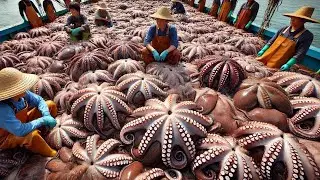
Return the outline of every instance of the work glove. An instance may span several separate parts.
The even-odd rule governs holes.
[[[50,128],[54,128],[56,125],[56,120],[51,116],[46,116],[42,117],[42,118],[44,122],[44,125],[49,127]]]
[[[233,23],[234,24],[236,24],[237,18],[234,18]]]
[[[158,51],[154,49],[153,51],[152,49],[153,58],[154,56],[155,61],[160,61],[160,56],[158,52],[156,52]]]
[[[281,66],[280,70],[282,71],[286,71],[290,69],[292,65],[294,65],[296,63],[296,59],[295,58],[291,58],[287,63]]]
[[[320,74],[320,68],[316,73],[316,74]]]
[[[266,44],[258,53],[257,55],[258,57],[262,56],[265,52],[266,51],[269,49],[270,45]]]
[[[160,56],[160,61],[165,61],[166,58],[169,52],[167,51],[169,50],[166,50],[162,52]]]
[[[249,29],[250,25],[251,27],[252,21],[250,21],[246,24],[245,29]]]
[[[80,32],[82,28],[80,27],[77,28],[73,29],[72,28],[71,33],[74,37],[75,36],[79,35]]]
[[[230,18],[233,13],[233,11],[230,11],[227,17]]]

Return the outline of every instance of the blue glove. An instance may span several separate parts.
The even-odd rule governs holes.
[[[160,56],[160,61],[165,61],[166,58],[169,52],[167,51],[169,50],[166,50],[162,52]]]
[[[279,69],[282,71],[286,71],[290,69],[292,65],[294,65],[296,63],[296,59],[295,58],[291,58],[291,59]]]
[[[250,21],[246,24],[245,29],[249,29],[250,25],[251,27],[252,21]]]
[[[230,11],[227,17],[230,18],[233,13],[233,11]]]
[[[262,56],[265,52],[266,51],[268,50],[270,46],[267,44],[258,52],[257,56],[259,57]]]
[[[286,71],[290,69],[290,66],[287,64],[285,64],[281,66],[280,70],[282,71]]]
[[[316,73],[316,74],[320,74],[320,68]]]
[[[234,17],[233,24],[235,25],[237,20],[237,16],[235,19]]]
[[[160,61],[160,56],[158,52],[156,52],[158,51],[154,49],[152,52],[153,56],[155,60],[156,61]]]
[[[54,128],[56,125],[56,120],[51,116],[46,116],[42,117],[42,118],[44,122],[44,125],[49,127],[50,128]]]
[[[79,35],[80,31],[81,31],[81,27],[77,27],[79,28],[72,29],[71,32],[72,35],[75,36]]]

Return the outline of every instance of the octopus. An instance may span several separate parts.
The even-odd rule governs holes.
[[[77,139],[83,139],[87,137],[89,135],[83,130],[82,129],[83,125],[79,122],[74,120],[70,115],[64,113],[64,114],[55,118],[57,123],[55,127],[51,130],[49,134],[46,138],[46,140],[52,148],[59,149],[60,149],[64,146],[71,147],[75,144],[74,140]]]
[[[61,23],[57,23],[53,22],[49,24],[47,24],[47,28],[51,30],[52,32],[56,32],[63,31],[65,27],[65,24]]]
[[[286,92],[277,84],[269,81],[252,79],[246,79],[241,85],[238,92],[234,95],[233,99],[234,101],[234,105],[238,108],[246,111],[250,111],[255,108],[260,107],[266,109],[276,109],[288,115],[288,116],[292,115],[293,111],[292,106]]]
[[[240,126],[238,125],[247,120],[243,114],[241,117],[241,112],[238,111],[231,100],[226,96],[209,88],[202,88],[200,89],[195,89],[196,93],[193,99],[192,99],[197,105],[202,110],[198,110],[203,114],[211,117],[214,119],[215,123],[212,128],[212,130],[216,130],[220,133],[230,135]]]
[[[294,180],[307,179],[320,179],[320,174],[319,169],[310,153],[300,144],[292,134],[283,132],[275,126],[267,123],[259,122],[249,122],[248,124],[241,127],[234,132],[234,137],[238,138],[238,144],[246,149],[251,150],[253,154],[253,156],[256,151],[255,160],[259,162],[260,166],[261,172],[263,179],[290,179]],[[262,151],[261,153],[258,151]]]
[[[19,52],[17,55],[21,62],[24,62],[30,58],[34,57],[35,55],[36,57],[37,52],[35,51],[21,51],[23,52]]]
[[[295,95],[309,97],[313,97],[320,98],[320,82],[317,80],[311,77],[297,73],[293,72],[277,72],[272,76],[268,78],[268,79],[275,82],[281,86],[282,87],[283,87],[286,92],[291,95]]]
[[[195,140],[201,138],[206,137],[207,133],[206,128],[212,124],[212,119],[209,118],[196,111],[197,105],[191,101],[178,102],[178,94],[170,94],[165,100],[164,102],[157,99],[150,99],[146,101],[145,106],[137,109],[133,112],[132,116],[136,118],[123,126],[120,133],[120,140],[126,144],[133,144],[132,151],[132,155],[137,158],[142,160],[146,164],[150,163],[154,164],[157,162],[161,161],[168,167],[179,169],[184,169],[195,157],[196,153]]]
[[[21,32],[17,33],[15,36],[14,34],[14,39],[17,40],[25,39],[26,38],[30,38],[30,34],[26,32]]]
[[[56,32],[51,34],[50,37],[50,39],[53,41],[55,41],[66,42],[64,43],[69,42],[70,38],[69,34],[67,32],[63,31],[62,32],[60,31],[61,32]]]
[[[140,56],[142,48],[143,48],[140,44],[134,43],[130,41],[124,42],[126,41],[121,41],[123,42],[117,42],[115,45],[111,46],[108,52],[108,53],[114,60],[125,59],[132,58],[130,59],[139,60],[142,58]]]
[[[242,82],[246,77],[246,74],[242,67],[235,61],[226,57],[211,56],[207,56],[209,57],[204,58],[202,62],[198,65],[200,73],[199,76],[200,76],[200,80],[202,85],[213,89],[225,94],[229,94],[233,92]]]
[[[35,49],[35,45],[29,42],[30,41],[23,40],[25,41],[17,42],[15,43],[13,47],[13,49],[16,54],[20,52],[27,51],[33,51]]]
[[[70,81],[69,81],[62,90],[58,92],[54,98],[54,101],[57,106],[59,111],[61,112],[65,112],[70,113],[71,111],[71,106],[70,102],[71,98],[77,91],[81,89],[81,86],[77,83]]]
[[[100,49],[96,49],[92,51],[86,51],[82,53],[76,55],[72,58],[70,62],[68,62],[69,66],[66,71],[70,76],[72,80],[77,81],[78,81],[80,77],[83,73],[91,70],[106,69],[109,63],[113,62],[113,59],[107,56],[106,55],[104,50]]]
[[[133,162],[133,158],[127,153],[121,151],[121,142],[115,139],[101,140],[99,135],[91,135],[93,136],[88,136],[86,142],[77,142],[73,145],[72,150],[65,148],[61,149],[60,159],[53,158],[47,163],[46,168],[51,172],[47,179],[49,180],[72,179],[84,179],[88,180],[105,179],[116,179],[118,178],[123,167]]]
[[[57,92],[61,91],[63,87],[67,84],[68,81],[66,80],[68,79],[65,74],[49,73],[44,73],[46,74],[39,75],[39,81],[32,87],[32,91],[47,100],[53,100]]]
[[[7,67],[14,67],[16,63],[17,64],[21,62],[20,61],[18,57],[13,53],[10,51],[4,51],[0,52],[0,70]]]
[[[184,66],[180,63],[176,65],[170,65],[165,63],[161,63],[155,62],[154,63],[150,63],[146,68],[147,75],[148,74],[158,76],[160,80],[166,83],[172,88],[180,85],[184,85],[185,84],[191,80],[190,75],[192,74],[189,74],[186,72],[187,68],[188,67]]]
[[[81,86],[85,86],[86,85],[95,83],[99,85],[100,84],[105,83],[114,84],[115,82],[112,75],[106,70],[97,70],[93,71],[88,71],[82,74],[79,79],[79,83]]]
[[[44,56],[53,57],[64,45],[64,43],[60,41],[51,41],[47,42],[41,43],[37,50],[37,54],[40,56]]]
[[[137,36],[142,38],[143,39],[144,39],[147,33],[146,28],[148,27],[138,27],[140,28],[135,28],[129,31],[128,30],[128,35],[133,36]]]
[[[159,80],[156,76],[149,75],[144,73],[140,71],[137,71],[139,72],[126,74],[119,78],[116,84],[120,91],[122,91],[126,92],[129,105],[130,104],[136,105],[140,106],[143,105],[146,100],[151,99],[155,97],[166,97],[168,94],[163,89],[168,87],[168,85]]]
[[[145,12],[140,10],[133,10],[135,11],[131,11],[131,17],[134,19],[140,17],[144,18],[145,17],[149,15]]]
[[[133,73],[139,71],[145,71],[145,69],[141,61],[137,61],[129,58],[130,59],[122,59],[118,60],[113,63],[109,65],[108,70],[113,76],[114,79],[118,79],[122,76],[129,73]]]
[[[118,91],[117,87],[110,86],[106,83],[100,85],[94,84],[90,84],[85,88],[78,91],[73,95],[71,100],[72,104],[71,111],[73,117],[83,122],[84,126],[90,131],[96,132],[102,136],[108,136],[112,134],[116,130],[120,130],[125,120],[125,116],[131,114],[132,110],[130,108],[126,103],[126,95]]]
[[[98,35],[100,36],[93,36],[90,40],[91,43],[97,48],[102,48],[106,49],[110,48],[113,44],[107,37],[102,36]]]
[[[57,53],[56,58],[63,61],[68,61],[73,57],[76,55],[85,51],[85,48],[83,46],[79,45],[69,45],[71,46],[66,46],[64,47]]]
[[[234,60],[238,62],[247,73],[249,77],[251,77],[259,79],[266,77],[272,76],[272,71],[263,64],[263,63],[256,60],[251,56],[239,56],[241,57],[237,57],[231,58]]]
[[[0,178],[3,178],[7,176],[19,166],[23,164],[27,159],[29,157],[27,153],[24,150],[20,149],[14,149],[6,150],[2,149],[1,151],[0,149]]]
[[[15,67],[21,71],[26,73],[41,74],[45,73],[46,71],[53,62],[53,59],[49,57],[43,56],[33,56],[25,61],[25,63],[19,64],[18,63]]]
[[[47,72],[54,73],[64,73],[67,67],[67,65],[62,61],[54,60],[52,64],[48,67]]]
[[[253,159],[249,156],[246,150],[238,144],[235,138],[231,137],[223,137],[216,134],[210,134],[205,138],[201,139],[197,144],[197,148],[200,153],[195,159],[192,164],[192,169],[198,180],[199,179],[207,180],[212,179],[230,179],[239,180],[248,179],[255,180],[262,179],[260,171],[258,167],[255,163]]]
[[[241,50],[244,54],[249,55],[256,55],[259,50],[263,47],[264,41],[257,37],[235,37],[226,41],[225,43],[234,45],[237,48]]]
[[[201,44],[193,42],[191,43],[186,43],[182,45],[182,55],[186,57],[189,62],[197,58],[202,58],[207,55],[210,55],[211,53],[211,52],[206,46],[206,45]]]
[[[50,35],[51,32],[50,29],[49,29],[45,27],[38,27],[40,28],[35,28],[31,29],[28,33],[30,34],[31,38],[33,38],[41,36],[46,36]]]
[[[156,180],[160,178],[180,180],[182,180],[184,176],[182,174],[180,171],[172,169],[164,170],[160,168],[145,168],[142,163],[138,161],[135,161],[125,167],[121,170],[119,178],[122,180],[126,179],[127,180]]]
[[[292,106],[295,113],[293,117],[290,118],[288,122],[291,132],[298,136],[305,138],[305,139],[318,140],[320,139],[320,101],[318,98],[308,97],[294,97],[291,101]]]

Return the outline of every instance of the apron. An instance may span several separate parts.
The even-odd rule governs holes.
[[[67,8],[68,9],[71,2],[71,0],[64,0],[65,3]]]
[[[27,5],[25,2],[24,3],[26,7],[25,13],[33,29],[34,28],[39,27],[43,25],[41,18],[39,17],[38,16],[35,10],[32,5],[28,6]]]
[[[217,17],[218,12],[219,8],[219,5],[215,3],[214,2],[209,13],[209,15],[216,17]]]
[[[224,2],[222,4],[221,8],[218,18],[219,22],[220,21],[226,22],[228,17],[228,15],[231,9],[231,1],[229,0],[224,0]]]
[[[189,0],[189,5],[193,7],[194,7],[194,0]]]
[[[252,10],[251,10],[255,2],[254,1],[250,7],[247,7],[247,6],[242,9],[236,22],[234,26],[239,29],[244,29],[247,23],[250,21],[251,17]]]
[[[170,41],[169,32],[169,28],[170,28],[168,24],[166,35],[164,36],[158,36],[158,28],[156,28],[156,34],[154,38],[151,43],[151,46],[158,51],[159,54],[163,53],[162,52],[170,47]]]
[[[294,54],[296,50],[296,40],[300,35],[306,31],[306,29],[302,30],[301,32],[294,36],[294,40],[292,40],[286,37],[284,37],[284,34],[288,31],[290,27],[288,27],[282,34],[278,36],[274,43],[271,46],[262,56],[257,58],[258,61],[262,62],[266,65],[271,68],[279,68],[289,60]]]
[[[55,12],[54,8],[52,4],[50,4],[44,9],[46,9],[46,13],[48,17],[49,21],[49,22],[53,22],[56,18]]]
[[[200,0],[198,4],[199,4],[198,11],[203,12],[204,12],[205,8],[205,6],[206,0]]]

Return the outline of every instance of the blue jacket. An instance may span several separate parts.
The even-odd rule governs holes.
[[[176,27],[172,25],[169,26],[169,31],[170,45],[172,45],[176,47],[177,49],[178,45],[178,37]],[[145,38],[144,43],[145,47],[148,43],[149,45],[153,39],[154,38],[156,34],[156,30],[157,26],[156,25],[152,25],[149,29]],[[160,31],[162,30],[158,29],[158,36],[164,36],[166,35],[168,26],[167,26],[164,31]]]
[[[2,101],[0,103],[0,128],[4,129],[13,134],[17,136],[24,136],[28,134],[39,127],[43,125],[44,121],[41,117],[35,120],[31,121],[27,123],[23,123],[18,119],[16,118],[14,110],[6,103]],[[7,100],[10,101],[16,109],[18,111],[19,111],[25,108],[25,105],[24,101],[25,99],[31,109],[35,107],[38,108],[41,113],[43,116],[48,115],[50,115],[50,113],[47,105],[43,98],[29,91],[27,91],[25,96],[18,101],[14,101],[11,99]]]
[[[175,2],[171,7],[171,11],[175,14],[185,14],[186,12],[184,7],[182,3],[180,2]]]

